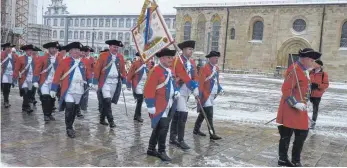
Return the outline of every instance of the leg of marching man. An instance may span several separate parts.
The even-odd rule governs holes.
[[[11,106],[9,103],[9,96],[11,88],[11,85],[15,86],[14,85],[13,75],[15,70],[15,64],[18,58],[18,55],[14,53],[11,52],[11,48],[16,46],[9,43],[4,43],[6,44],[2,44],[1,47],[3,50],[1,53],[1,91],[3,92],[4,102],[4,106],[5,108],[9,108]]]

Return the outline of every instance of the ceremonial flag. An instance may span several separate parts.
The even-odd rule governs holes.
[[[160,50],[171,45],[174,41],[171,34],[168,30],[166,23],[161,13],[160,13],[158,5],[156,4],[154,0],[145,0],[140,16],[139,16],[137,25],[132,29],[132,33],[136,48],[139,53],[141,58],[145,61],[149,60],[152,57]]]

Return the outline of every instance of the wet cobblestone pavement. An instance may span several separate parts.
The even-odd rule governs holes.
[[[71,139],[66,136],[64,118],[64,112],[55,112],[56,121],[44,123],[40,101],[36,106],[36,110],[30,115],[21,112],[21,105],[22,101],[17,88],[12,88],[10,99],[12,106],[8,109],[1,108],[1,164],[9,166],[43,166],[47,167],[54,166],[277,166],[277,155],[279,135],[275,123],[264,126],[265,122],[276,116],[280,86],[279,82],[264,79],[248,78],[240,78],[236,76],[228,76],[228,80],[223,80],[226,92],[225,96],[218,98],[215,113],[215,131],[224,139],[214,142],[209,140],[209,137],[200,137],[192,134],[193,127],[197,115],[193,110],[190,112],[186,128],[185,140],[192,149],[184,151],[168,143],[167,138],[167,151],[174,161],[167,163],[155,157],[147,156],[146,152],[151,131],[149,118],[143,105],[143,113],[144,123],[140,124],[133,121],[135,104],[130,91],[126,92],[129,117],[125,115],[124,104],[113,105],[113,113],[117,127],[114,129],[98,124],[99,118],[95,92],[91,92],[88,111],[83,119],[75,119],[76,139]],[[317,122],[317,129],[310,132],[303,149],[302,156],[302,163],[306,166],[347,166],[347,128],[346,124],[347,90],[335,88],[328,91],[326,101],[322,100],[321,122]],[[208,133],[205,122],[202,128],[203,132]],[[192,99],[189,106],[195,106]],[[334,100],[334,104],[329,103],[330,99]],[[339,124],[329,124],[334,122]]]

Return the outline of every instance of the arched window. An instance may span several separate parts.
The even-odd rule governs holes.
[[[131,33],[127,32],[125,34],[125,41],[128,42],[130,41],[130,34]]]
[[[263,38],[263,26],[264,28],[263,23],[262,21],[256,21],[253,26],[253,29],[252,40],[262,40]]]
[[[78,39],[78,31],[74,31],[74,39]]]
[[[196,35],[197,33],[196,49],[198,51],[205,51],[205,46],[204,48],[205,44],[206,24],[206,19],[204,15],[200,15],[198,19],[197,27],[197,31]]]
[[[231,28],[230,31],[230,39],[233,40],[235,39],[235,28]]]
[[[116,32],[112,32],[111,35],[111,39],[116,39],[117,37],[116,38],[117,34]]]
[[[68,26],[73,26],[73,19],[69,19]]]
[[[47,19],[47,25],[49,25],[50,27],[51,23],[51,19]]]
[[[91,19],[87,19],[87,27],[91,27]]]
[[[347,47],[347,21],[343,24],[341,34],[341,38],[340,47]]]
[[[58,24],[58,19],[55,18],[53,21],[53,26],[57,26]]]
[[[90,40],[90,32],[88,30],[86,33],[86,39],[89,40]]]
[[[53,38],[57,38],[57,31],[55,29],[53,32]]]
[[[124,26],[124,19],[122,17],[119,21],[119,27],[123,28]]]
[[[128,17],[126,20],[126,28],[130,28],[131,26],[131,21]]]
[[[110,19],[106,19],[106,23],[105,27],[110,27]]]
[[[212,33],[211,48],[212,51],[218,51],[219,47],[220,30],[221,24],[220,20],[217,20],[217,19],[213,22],[212,29]]]
[[[79,26],[79,18],[78,20],[76,17],[74,26],[77,27]]]
[[[117,20],[116,19],[112,19],[112,27],[117,27]]]
[[[110,33],[109,32],[105,32],[105,40],[109,40],[110,38]]]
[[[60,26],[64,26],[65,22],[65,20],[66,19],[62,18],[60,20]]]
[[[98,36],[98,40],[103,40],[103,32],[99,32]]]
[[[123,33],[122,32],[118,32],[118,40],[123,41]]]
[[[105,19],[101,18],[99,20],[99,27],[104,27],[104,20]]]
[[[93,19],[93,27],[97,27],[97,19]]]
[[[72,39],[72,31],[69,31],[68,34],[68,39]]]
[[[80,39],[83,40],[84,38],[84,31],[80,31]]]
[[[60,30],[60,39],[64,39],[64,31],[62,30]]]
[[[184,41],[192,39],[191,38],[191,22],[190,21],[186,21],[184,25]]]
[[[85,26],[85,19],[81,19],[81,21],[80,26],[83,27]]]

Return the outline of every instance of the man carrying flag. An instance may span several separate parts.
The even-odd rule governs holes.
[[[122,42],[117,40],[109,40],[104,43],[109,44],[109,52],[105,52],[101,53],[97,61],[96,66],[94,70],[94,78],[93,80],[94,84],[98,84],[98,91],[99,97],[102,98],[102,107],[98,109],[101,110],[100,124],[106,125],[104,118],[105,115],[108,120],[110,127],[112,128],[116,127],[112,113],[111,103],[117,104],[121,91],[126,89],[126,75],[125,64],[124,59],[122,54],[118,53],[119,47],[123,47]]]
[[[144,95],[148,110],[150,114],[151,122],[151,126],[153,129],[149,142],[149,146],[147,152],[148,155],[158,157],[164,161],[171,161],[171,159],[166,153],[166,138],[169,126],[173,113],[175,113],[175,105],[173,105],[174,100],[180,95],[176,87],[175,80],[172,73],[170,68],[172,64],[176,51],[165,48],[159,52],[155,55],[160,59],[160,64],[154,67],[149,74],[144,88]],[[155,149],[158,143],[158,151]]]
[[[6,43],[1,45],[3,51],[1,53],[1,88],[3,93],[4,99],[4,106],[5,108],[9,108],[11,106],[9,103],[9,97],[11,86],[14,86],[13,73],[15,69],[15,65],[18,58],[18,55],[14,53],[11,53],[11,48],[16,46],[9,43]]]

